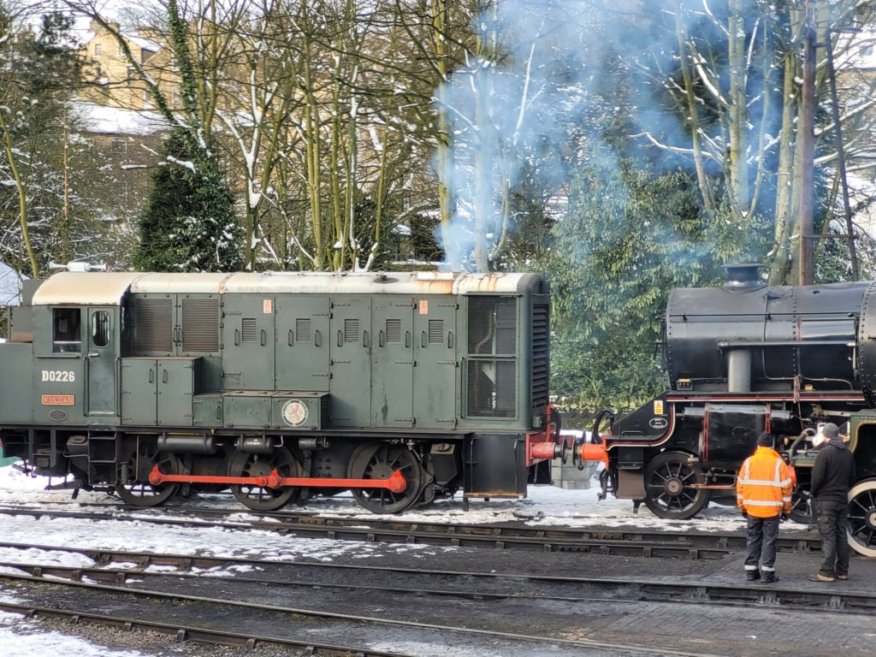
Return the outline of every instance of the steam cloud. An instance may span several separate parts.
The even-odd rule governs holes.
[[[706,14],[702,0],[661,3],[616,0],[609,6],[600,2],[573,0],[499,0],[477,19],[476,30],[483,55],[471,55],[436,95],[450,122],[451,153],[443,174],[451,193],[452,221],[439,230],[448,267],[475,270],[490,265],[507,221],[514,222],[503,205],[504,190],[519,184],[522,175],[537,175],[560,190],[568,181],[571,169],[589,157],[616,157],[614,149],[600,147],[602,129],[611,121],[622,120],[629,129],[628,149],[645,149],[654,167],[693,169],[692,159],[680,152],[692,147],[683,112],[674,109],[665,87],[678,68],[678,46],[673,9],[681,9],[685,28],[700,50],[726,54],[726,33],[715,22],[727,25],[717,3],[709,3],[711,14]],[[760,164],[768,171],[775,171],[776,139],[781,122],[781,58],[776,55],[778,33],[785,19],[773,9],[768,22],[762,19],[764,9],[752,0],[745,14],[746,47],[755,55],[747,71],[746,111],[749,118],[749,165],[752,175]],[[721,176],[726,143],[725,127],[709,113],[708,102],[720,103],[706,94],[701,130],[712,157],[706,159],[711,173]],[[714,90],[723,93],[730,71],[719,56],[712,60]],[[775,181],[768,176],[760,195],[760,211],[768,215],[774,206]],[[760,128],[773,147],[760,163],[755,153]],[[769,112],[763,113],[763,102],[770,95]],[[763,74],[762,61],[775,62]]]

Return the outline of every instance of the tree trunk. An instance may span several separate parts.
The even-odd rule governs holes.
[[[744,23],[742,13],[741,0],[730,0],[728,26],[728,48],[729,70],[728,110],[729,160],[726,167],[732,199],[731,206],[738,221],[744,218],[739,215],[748,209],[750,197],[746,136],[747,110],[746,95],[746,56]]]
[[[790,273],[790,238],[794,225],[791,204],[795,166],[796,126],[797,109],[795,76],[797,71],[796,56],[790,52],[785,55],[784,62],[783,104],[775,207],[774,252],[770,268],[769,281],[771,285],[787,284]]]
[[[800,286],[813,283],[813,264],[812,259],[813,249],[814,191],[813,187],[814,173],[815,140],[814,129],[816,105],[816,35],[813,16],[808,12],[804,29],[804,49],[803,72],[800,113],[798,127],[797,169],[799,182],[795,195],[796,199],[794,204],[799,210],[799,226],[796,232],[796,250],[798,257],[792,267],[792,276]],[[793,271],[797,274],[794,278]]]
[[[40,269],[30,240],[28,224],[28,209],[26,185],[18,168],[10,132],[0,111],[0,128],[3,134],[4,150],[10,167],[10,171],[16,187],[18,199],[18,219],[26,254],[30,265],[32,278],[40,278]]]
[[[311,228],[314,245],[313,255],[314,259],[314,267],[318,272],[324,269],[325,247],[323,241],[321,199],[320,149],[319,120],[318,106],[313,87],[313,75],[310,37],[306,34],[305,39],[304,53],[305,111],[305,145],[308,195],[309,199],[311,219]]]
[[[697,179],[706,213],[712,217],[715,213],[715,200],[705,168],[700,133],[699,109],[694,89],[694,82],[688,57],[687,33],[680,5],[676,11],[676,35],[678,43],[680,56],[680,63],[687,107],[689,126],[692,142],[693,156]]]
[[[448,82],[447,18],[447,0],[431,0],[432,38],[436,68],[439,74],[439,79],[436,93],[437,101],[436,105],[437,139],[436,155],[438,183],[438,194],[440,223],[443,232],[449,225],[453,216],[453,202],[449,184],[451,162],[450,143],[450,130],[446,107],[446,100],[444,86]]]

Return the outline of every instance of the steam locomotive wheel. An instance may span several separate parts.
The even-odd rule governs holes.
[[[706,489],[694,488],[692,484],[703,483],[704,477],[698,464],[690,462],[690,455],[679,452],[666,452],[655,457],[647,465],[645,471],[645,505],[658,517],[670,519],[688,519],[697,514],[708,502],[709,494]]]
[[[229,462],[228,475],[238,477],[248,477],[267,476],[276,469],[281,477],[302,477],[301,468],[299,463],[288,449],[279,446],[271,455],[261,455],[235,451]],[[235,498],[245,506],[253,510],[265,512],[280,509],[300,493],[300,489],[289,487],[275,489],[250,485],[233,485],[231,489]]]
[[[380,479],[388,478],[395,470],[400,470],[408,484],[402,493],[394,493],[386,489],[361,489],[352,491],[359,504],[373,513],[399,513],[413,505],[420,499],[424,486],[425,474],[419,461],[412,451],[402,445],[378,444],[368,444],[356,449],[351,458],[348,472],[349,478]]]
[[[128,474],[128,480],[124,481],[120,478],[116,486],[116,492],[122,501],[131,506],[144,507],[153,507],[163,504],[179,490],[179,484],[165,484],[154,486],[148,482],[148,475],[156,464],[164,474],[179,474],[182,470],[180,460],[173,454],[158,452],[155,445],[144,442],[140,442],[135,450],[131,452],[123,468]]]
[[[796,489],[793,494],[791,503],[792,507],[790,517],[794,521],[803,524],[811,524],[813,517],[811,506],[811,494],[806,490],[802,490]]]
[[[856,552],[869,557],[876,557],[876,480],[871,479],[855,485],[849,492],[849,544]]]

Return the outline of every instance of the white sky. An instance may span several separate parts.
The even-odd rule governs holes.
[[[18,305],[19,300],[20,282],[18,274],[6,264],[0,262],[0,306],[9,305]]]

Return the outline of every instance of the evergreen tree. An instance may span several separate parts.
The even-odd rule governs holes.
[[[201,160],[199,167],[195,164],[189,135],[180,130],[174,130],[164,144],[164,161],[153,174],[153,187],[139,225],[140,242],[135,258],[135,266],[140,270],[165,271],[235,271],[241,267],[240,230],[232,211],[232,196],[217,166],[204,166],[212,161]]]
[[[73,24],[72,17],[53,11],[42,16],[39,28],[35,30],[18,16],[14,17],[4,10],[0,0],[0,236],[0,258],[18,270],[39,277],[51,261],[64,262],[72,259],[113,260],[124,250],[124,232],[106,218],[101,208],[92,201],[91,190],[106,183],[106,173],[98,170],[104,163],[95,154],[92,144],[77,137],[78,125],[70,104],[76,90],[81,86],[83,61],[70,33]]]
[[[602,406],[633,407],[666,387],[655,347],[668,294],[673,287],[713,285],[724,277],[720,267],[724,262],[744,260],[761,251],[770,227],[753,223],[743,230],[727,220],[727,213],[716,218],[703,211],[695,177],[685,171],[653,171],[643,159],[617,157],[610,147],[595,148],[571,184],[569,213],[552,231],[553,242],[545,267],[550,275],[554,302],[553,389],[561,396],[571,397],[590,411]]]

